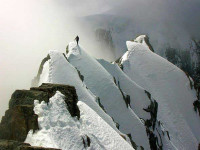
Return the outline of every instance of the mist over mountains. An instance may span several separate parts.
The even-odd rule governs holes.
[[[162,53],[166,47],[171,47],[182,50],[188,50],[190,47],[190,43],[192,39],[199,40],[200,31],[199,27],[200,23],[199,14],[200,16],[200,2],[196,1],[179,1],[181,0],[173,1],[159,1],[155,0],[147,1],[141,0],[143,1],[126,1],[122,4],[111,9],[103,13],[99,14],[91,15],[86,18],[89,26],[93,26],[93,28],[105,28],[106,30],[110,30],[113,35],[113,39],[118,37],[116,46],[118,51],[119,51],[125,48],[118,45],[125,45],[121,43],[131,38],[136,37],[141,34],[145,34],[148,35],[153,46],[158,53]]]
[[[123,146],[132,149],[131,145],[135,148],[134,142],[136,141],[136,145],[146,147],[147,149],[161,146],[172,149],[176,147],[180,149],[193,147],[196,148],[199,143],[198,129],[200,104],[199,100],[200,84],[200,0],[194,0],[189,1],[183,0],[167,0],[163,1],[155,0],[99,0],[95,1],[89,0],[81,1],[59,0],[30,1],[24,0],[0,0],[0,73],[1,71],[0,80],[0,117],[4,115],[5,111],[8,107],[8,100],[11,99],[11,94],[17,89],[28,89],[31,85],[31,81],[34,77],[40,65],[41,60],[47,55],[49,50],[58,50],[51,53],[51,59],[58,63],[60,67],[55,66],[49,61],[44,68],[47,68],[47,73],[42,75],[40,81],[36,86],[40,86],[43,82],[65,84],[70,84],[78,88],[82,92],[77,95],[82,96],[80,100],[87,104],[92,113],[96,113],[93,118],[98,117],[103,118],[100,123],[108,123],[110,130],[117,138]],[[115,95],[118,102],[123,104],[126,114],[123,116],[131,116],[133,113],[138,127],[133,129],[142,135],[132,133],[134,124],[126,125],[127,120],[121,120],[122,116],[118,117],[118,112],[111,109],[116,104],[111,105],[106,103],[107,99]],[[32,115],[29,119],[35,119],[35,115],[33,109],[33,99],[31,99],[31,106],[18,106],[13,110],[9,107],[8,115],[18,110],[23,117],[25,109]],[[74,39],[79,34],[81,47],[77,47],[72,44],[71,51],[72,53],[68,60],[68,56],[64,57],[63,55],[69,47],[66,47],[68,43]],[[49,93],[52,97],[52,106],[59,107],[63,107],[59,104],[54,104],[56,99],[60,99],[63,106],[65,99],[61,92],[54,95],[48,91],[45,98],[49,100]],[[99,148],[107,142],[103,140],[100,145],[92,134],[79,128],[81,122],[76,122],[77,129],[73,131],[86,133],[94,140],[93,147],[97,143],[97,148]],[[29,140],[34,146],[39,144],[33,140],[41,134],[45,134],[46,131],[37,133],[39,134],[29,133]],[[82,147],[89,144],[88,139],[85,134],[82,139],[78,136],[78,146]],[[157,85],[166,85],[172,101],[168,101],[165,94],[165,89],[161,93],[156,90],[162,88]],[[76,63],[80,56],[74,56],[84,49],[87,55],[83,55],[83,62]],[[180,81],[180,85],[176,84],[179,97],[171,91],[174,81]],[[99,84],[106,77],[111,85],[106,84],[101,89],[93,83]],[[52,109],[44,105],[37,103],[38,108],[45,106],[45,111],[51,113],[57,113]],[[80,103],[75,105],[80,107],[84,112],[84,116],[88,117],[85,104]],[[117,90],[112,93],[102,92],[106,86]],[[136,89],[141,94],[135,96],[130,89]],[[146,53],[146,49],[154,51],[153,58],[150,53]],[[87,58],[96,65],[92,66],[84,59]],[[69,122],[73,121],[68,112],[64,117],[68,116]],[[65,78],[65,74],[74,79],[70,81]],[[41,122],[44,130],[48,130],[45,123]],[[23,139],[27,136],[28,127],[27,131],[23,131]],[[55,68],[48,72],[48,64]],[[96,78],[92,78],[93,76],[87,72],[96,73]],[[165,78],[161,78],[161,73],[169,75]],[[85,96],[93,102],[88,102],[84,101]],[[138,54],[138,57],[132,54],[135,49]],[[187,114],[182,108],[190,108]],[[156,62],[162,63],[162,67],[157,66]],[[160,127],[160,119],[165,125]],[[40,90],[44,88],[42,87],[36,90],[43,94]],[[35,93],[34,89],[30,89],[30,93]],[[140,35],[146,35],[139,38],[134,39]],[[126,41],[134,42],[126,45]],[[156,72],[158,67],[162,73]],[[173,103],[174,98],[179,105]],[[104,112],[104,107],[106,107],[108,113]],[[173,116],[169,110],[177,114]],[[183,128],[187,132],[182,135]],[[188,97],[189,103],[183,98]],[[87,76],[84,82],[82,76]],[[118,130],[119,127],[118,120],[122,129]],[[65,68],[64,72],[58,68]],[[154,129],[154,126],[158,129],[157,133]],[[145,60],[146,64],[140,58],[149,60]],[[146,65],[152,63],[153,67]],[[49,85],[44,85],[47,90]],[[100,103],[103,98],[105,103]],[[5,117],[4,122],[10,117]],[[140,117],[145,117],[142,122]],[[148,92],[153,96],[152,100]],[[144,99],[143,103],[138,99]],[[62,111],[68,111],[64,107]],[[82,127],[88,127],[86,123]],[[156,138],[160,139],[156,144]],[[47,116],[46,119],[50,118],[53,116]],[[130,60],[128,56],[134,57]],[[186,145],[185,141],[191,144]],[[161,56],[168,60],[165,60],[159,56]],[[70,61],[66,65],[66,60]],[[13,98],[18,98],[15,94]],[[162,133],[162,138],[158,135]],[[44,139],[39,139],[42,143]],[[136,71],[132,68],[137,67]],[[101,72],[102,76],[97,75]],[[128,96],[136,97],[133,99]],[[141,141],[144,137],[145,142]],[[125,136],[126,142],[123,142]],[[79,141],[85,141],[85,144]],[[157,77],[162,80],[158,81]],[[139,49],[135,45],[139,45]],[[59,56],[62,61],[57,58]],[[143,67],[147,69],[139,69]],[[55,75],[51,75],[52,71]],[[162,112],[160,108],[164,108]],[[182,129],[178,129],[181,125]],[[113,136],[108,134],[110,138]],[[176,122],[176,117],[179,118]],[[121,144],[116,144],[117,147]],[[30,125],[32,129],[32,122]],[[64,122],[65,125],[69,123]]]

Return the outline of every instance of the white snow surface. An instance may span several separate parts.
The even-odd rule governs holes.
[[[38,122],[40,130],[33,134],[33,131],[30,131],[28,134],[25,142],[29,143],[33,146],[39,146],[53,148],[58,148],[63,150],[67,150],[71,149],[76,150],[86,149],[91,150],[111,150],[109,149],[118,150],[123,149],[130,150],[134,150],[128,142],[127,142],[109,125],[93,110],[83,102],[79,101],[78,106],[80,110],[80,119],[72,118],[69,112],[68,112],[66,104],[64,100],[64,95],[57,91],[55,95],[50,99],[48,104],[43,101],[40,104],[38,100],[35,100],[34,106],[34,111],[38,116]],[[90,146],[88,146],[87,137],[91,138],[90,139]],[[87,146],[84,147],[83,140],[84,140]]]
[[[97,114],[101,116],[105,121],[117,131],[118,131],[115,124],[112,120],[112,118],[105,113],[99,106],[96,102],[96,96],[90,92],[91,91],[87,89],[86,86],[81,80],[76,69],[67,61],[63,54],[57,51],[49,51],[50,59],[48,62],[45,63],[49,63],[49,65],[45,65],[42,73],[41,76],[48,76],[48,78],[40,78],[39,84],[40,83],[49,83],[64,84],[74,86],[76,90],[78,97],[79,101],[83,101],[84,102],[90,107],[95,110]],[[44,79],[46,80],[41,80]]]
[[[131,134],[133,140],[138,146],[142,146],[146,149],[150,149],[148,138],[146,132],[146,128],[139,118],[131,108],[127,108],[126,104],[120,91],[113,81],[112,75],[107,72],[98,61],[90,56],[79,46],[75,42],[71,42],[68,47],[69,51],[67,58],[61,53],[57,51],[50,51],[49,53],[50,57],[49,64],[44,66],[41,76],[48,76],[48,78],[41,78],[40,83],[48,82],[49,83],[54,83],[71,85],[75,87],[79,100],[87,104],[91,108],[111,126],[114,130],[120,134],[124,133],[125,134]],[[101,103],[104,107],[106,111],[106,114],[96,102],[98,96]],[[84,77],[84,81],[82,82],[78,74],[77,68]],[[144,115],[141,113],[145,120],[150,117],[145,111],[143,111]],[[119,124],[119,131],[116,127],[116,124],[113,122],[112,117],[115,122]],[[141,94],[146,98],[144,93]],[[125,136],[128,141],[128,137],[125,135]],[[42,79],[46,79],[43,82]]]
[[[93,93],[98,97],[99,97],[101,102],[105,109],[108,115],[112,117],[119,125],[119,130],[123,133],[127,134],[131,134],[133,140],[138,146],[142,146],[146,149],[150,149],[149,144],[148,138],[146,132],[146,128],[143,124],[140,119],[134,111],[128,106],[128,109],[122,95],[118,87],[114,82],[113,77],[98,61],[87,54],[81,47],[76,44],[76,42],[71,42],[68,47],[69,51],[67,57],[70,63],[78,69],[84,77],[84,82],[92,93]],[[144,119],[150,118],[149,114],[148,114],[143,110],[142,112],[140,109],[140,116],[144,117]],[[144,92],[142,94],[140,90],[140,92],[136,94],[139,98],[140,93],[145,99],[143,100],[147,100],[147,97]],[[143,103],[141,100],[141,105],[143,105]],[[137,113],[139,114],[139,108]],[[136,88],[138,87],[133,87]]]
[[[139,86],[133,81],[121,70],[117,64],[112,64],[104,60],[98,60],[101,65],[115,78],[116,82],[116,84],[120,84],[118,86],[120,87],[122,91],[129,95],[131,100],[130,104],[131,108],[132,108],[139,118],[148,119],[150,118],[150,114],[144,111],[143,109],[148,107],[150,105],[150,101],[145,92],[143,88]]]
[[[150,118],[149,116],[150,114],[146,112],[144,112],[143,108],[148,108],[149,104],[150,106],[150,101],[146,94],[144,89],[143,88],[139,86],[124,73],[119,67],[116,63],[114,63],[112,64],[104,60],[98,60],[105,69],[114,77],[116,81],[119,85],[123,92],[124,92],[130,96],[130,105],[133,111],[136,113],[138,117],[146,120],[146,119]],[[177,148],[174,145],[169,139],[166,134],[162,136],[162,139],[163,149],[173,150]],[[158,133],[157,134],[157,129],[161,133],[166,131],[162,126],[158,126],[156,125],[154,134],[158,136],[156,137],[160,137]],[[159,138],[158,138],[160,143],[161,143]]]
[[[199,116],[195,112],[193,108],[193,103],[196,99],[196,95],[194,90],[190,86],[190,82],[185,73],[175,66],[163,58],[154,53],[150,51],[146,43],[142,39],[145,37],[141,36],[134,41],[127,41],[127,45],[128,51],[123,55],[122,60],[123,70],[129,77],[139,85],[151,93],[153,97],[157,100],[158,104],[158,120],[161,120],[166,130],[168,130],[170,134],[171,140],[178,149],[185,150],[197,149],[198,145],[200,141],[200,129],[199,131],[200,124],[200,120]]]

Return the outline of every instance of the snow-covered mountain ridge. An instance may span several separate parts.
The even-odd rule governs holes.
[[[151,17],[146,18],[146,20],[150,19],[152,21],[144,23],[145,19],[137,20],[137,17],[131,18],[129,14],[125,15],[115,15],[111,13],[107,13],[103,14],[99,14],[88,16],[81,18],[82,22],[86,27],[89,26],[89,31],[93,33],[93,37],[92,38],[96,39],[96,43],[97,47],[101,48],[103,46],[107,45],[105,48],[108,54],[102,58],[113,60],[113,56],[116,60],[120,57],[126,52],[127,48],[125,44],[126,41],[135,38],[142,33],[148,35],[153,50],[159,55],[165,58],[180,68],[192,77],[195,83],[195,87],[199,88],[200,78],[200,73],[199,69],[200,63],[200,39],[198,37],[194,37],[190,32],[186,32],[187,29],[183,29],[181,25],[174,24],[169,25],[166,21],[153,21]],[[127,13],[127,9],[123,11]],[[137,15],[138,13],[130,15]],[[200,34],[197,31],[196,34]],[[158,19],[157,17],[153,19]],[[103,54],[105,50],[103,52],[100,48]]]
[[[144,43],[145,42],[140,40],[141,37],[132,42],[127,42],[128,52],[127,51],[120,61],[123,66],[123,71],[133,80],[138,84],[148,90],[157,101],[159,106],[158,111],[158,119],[162,121],[166,128],[169,132],[171,136],[171,140],[175,146],[179,149],[195,149],[195,145],[198,145],[199,141],[199,134],[200,130],[197,128],[200,124],[198,114],[195,113],[193,103],[197,99],[195,90],[191,87],[191,79],[188,79],[184,72],[166,60],[148,50],[148,49]],[[187,143],[186,145],[183,143]],[[179,140],[179,142],[176,141]]]
[[[34,112],[38,117],[38,123],[39,129],[34,132],[30,130],[25,141],[33,146],[38,146],[54,148],[58,148],[63,150],[74,149],[114,149],[118,150],[125,149],[147,149],[157,150],[155,149],[172,150],[177,149],[184,150],[197,149],[200,142],[200,116],[195,112],[193,104],[197,99],[195,88],[192,88],[193,84],[192,79],[188,78],[186,74],[174,65],[163,58],[152,52],[152,48],[148,40],[147,36],[143,35],[132,41],[127,41],[127,47],[128,51],[121,57],[117,63],[111,63],[101,59],[97,60],[86,53],[81,46],[74,41],[67,46],[67,55],[56,51],[50,51],[48,55],[42,62],[37,77],[33,80],[34,86],[39,86],[43,83],[63,85],[69,85],[75,88],[78,102],[76,102],[74,107],[80,111],[78,117],[72,115],[65,102],[67,94],[63,92],[62,88],[58,89],[54,94],[50,96],[48,101],[39,99],[34,101]]]

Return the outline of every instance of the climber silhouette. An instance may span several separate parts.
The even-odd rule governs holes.
[[[79,36],[77,35],[75,39],[77,43],[77,46],[79,41]]]

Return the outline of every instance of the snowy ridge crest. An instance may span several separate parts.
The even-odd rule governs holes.
[[[199,130],[195,130],[200,126],[200,119],[195,112],[193,106],[194,101],[198,98],[196,98],[195,90],[191,88],[191,82],[185,73],[174,65],[163,58],[152,52],[147,48],[145,44],[138,43],[138,39],[137,41],[128,41],[127,46],[129,50],[122,57],[121,65],[123,66],[123,71],[133,80],[139,85],[151,93],[152,96],[157,100],[159,108],[158,109],[158,120],[160,120],[171,137],[170,140],[177,149],[197,149],[199,142]]]
[[[97,60],[88,54],[74,41],[69,43],[68,48],[68,52],[66,56],[57,51],[50,51],[49,55],[50,59],[44,63],[42,71],[39,79],[39,84],[46,82],[48,83],[67,84],[75,87],[78,97],[78,106],[81,112],[80,120],[75,120],[67,113],[67,109],[60,106],[56,99],[62,103],[63,99],[62,94],[57,92],[55,96],[51,98],[51,106],[42,103],[40,104],[36,102],[35,107],[40,117],[41,130],[34,134],[30,132],[27,141],[36,146],[40,145],[36,141],[40,134],[47,134],[43,136],[46,137],[50,132],[52,136],[50,140],[55,148],[72,149],[123,149],[158,149],[196,149],[200,140],[200,132],[195,130],[200,126],[200,120],[193,109],[192,104],[196,98],[195,91],[190,89],[188,77],[179,69],[164,59],[154,53],[147,36],[143,35],[137,38],[133,41],[126,41],[128,50],[122,57],[118,64],[114,63],[110,63],[104,60]],[[67,132],[73,136],[73,138],[68,135],[64,135],[66,140],[57,141],[58,137],[62,137],[62,132]],[[51,122],[50,115],[56,115],[55,120],[61,119],[61,122]],[[70,144],[70,138],[77,140],[77,146]],[[40,115],[46,111],[48,115]],[[67,120],[62,120],[63,116],[69,119]],[[187,113],[183,111],[189,109]],[[74,127],[69,125],[74,123]],[[44,120],[50,120],[49,122]]]

